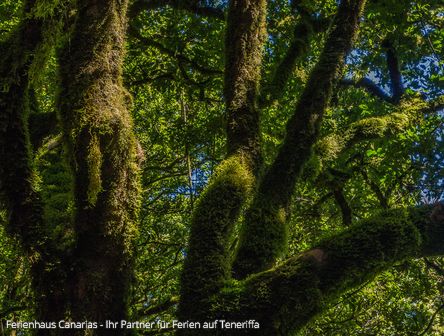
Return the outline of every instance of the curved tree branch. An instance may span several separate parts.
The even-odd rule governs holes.
[[[393,103],[392,97],[383,90],[372,81],[371,79],[365,77],[361,79],[360,78],[357,82],[351,79],[342,79],[339,84],[345,86],[353,86],[357,88],[363,88],[368,92],[378,98],[388,103]]]
[[[353,86],[357,88],[362,88],[374,96],[386,102],[397,106],[400,102],[405,90],[403,85],[399,62],[394,46],[389,40],[385,40],[382,45],[386,50],[387,67],[390,78],[390,83],[392,95],[389,95],[370,79],[366,77],[362,78],[357,81],[350,79],[341,79],[340,84],[344,86]]]
[[[317,155],[322,165],[326,162],[333,161],[350,149],[356,144],[361,142],[387,138],[392,137],[405,131],[410,127],[417,125],[421,115],[424,111],[424,104],[420,104],[417,110],[406,112],[403,108],[404,104],[400,104],[399,110],[382,116],[362,118],[348,125],[347,129],[332,133],[325,136],[318,140],[314,147],[314,154]],[[405,102],[411,106],[411,102]]]
[[[209,298],[220,290],[225,282],[230,276],[230,253],[228,243],[232,235],[235,223],[240,214],[241,209],[249,194],[254,180],[248,160],[238,155],[234,155],[222,162],[210,183],[198,200],[193,213],[188,252],[185,261],[181,281],[181,298],[178,315],[183,320],[205,318],[210,311]]]
[[[278,267],[252,276],[243,281],[229,284],[216,300],[223,307],[228,307],[222,312],[217,313],[217,318],[245,320],[254,319],[259,322],[261,327],[256,335],[288,335],[293,334],[302,328],[330,302],[345,292],[375,277],[378,273],[407,258],[426,256],[436,256],[444,254],[444,213],[439,222],[430,217],[431,206],[407,209],[400,209],[385,211],[319,243],[316,247],[296,257],[290,259]]]
[[[327,20],[313,18],[307,13],[302,15],[301,22],[295,27],[293,37],[285,54],[276,66],[271,79],[263,85],[259,98],[259,104],[260,108],[264,108],[270,105],[275,101],[282,97],[284,89],[296,66],[298,60],[307,53],[312,36],[321,32],[327,30],[330,22]]]

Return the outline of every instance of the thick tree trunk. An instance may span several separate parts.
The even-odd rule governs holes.
[[[60,59],[61,88],[60,99],[60,113],[65,140],[68,145],[68,157],[74,177],[75,223],[76,244],[73,254],[72,301],[71,312],[73,321],[94,321],[102,324],[106,320],[119,321],[127,317],[127,302],[132,274],[132,243],[136,230],[136,221],[139,202],[138,168],[136,162],[136,144],[132,129],[132,122],[127,109],[127,94],[122,85],[122,68],[124,52],[127,1],[113,0],[108,1],[94,0],[83,0],[78,2],[77,20],[70,40],[63,49]],[[95,334],[108,334],[113,332],[100,329]]]

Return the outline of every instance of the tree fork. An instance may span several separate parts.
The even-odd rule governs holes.
[[[265,24],[266,2],[262,0],[232,0],[229,5],[225,45],[226,60],[224,89],[227,114],[227,158],[221,164],[216,175],[210,182],[206,190],[200,197],[193,213],[188,254],[183,268],[181,286],[181,298],[178,315],[181,320],[202,320],[208,317],[210,306],[209,298],[221,289],[224,282],[231,277],[231,257],[229,247],[232,241],[233,230],[242,208],[250,193],[261,164],[261,149],[259,123],[259,111],[256,104],[262,58],[262,50],[266,37]],[[185,330],[180,332],[185,334],[189,332]]]
[[[231,256],[229,247],[235,223],[246,200],[251,190],[254,179],[248,160],[237,154],[225,160],[220,166],[204,192],[200,197],[193,213],[188,253],[185,262],[181,280],[181,297],[178,314],[180,320],[206,320],[210,313],[211,303],[210,298],[221,290],[226,280],[231,278]],[[187,335],[187,330],[182,332]]]
[[[287,134],[275,160],[265,174],[259,186],[258,191],[246,216],[245,224],[241,236],[239,248],[233,267],[235,277],[241,279],[253,273],[265,270],[273,265],[285,252],[287,243],[287,213],[295,185],[305,163],[309,159],[313,145],[317,139],[323,114],[331,99],[332,91],[336,84],[343,65],[344,59],[351,46],[357,31],[358,21],[364,6],[365,0],[349,0],[341,2],[333,23],[333,27],[325,44],[324,49],[317,64],[311,74],[293,115],[289,120],[286,127]]]

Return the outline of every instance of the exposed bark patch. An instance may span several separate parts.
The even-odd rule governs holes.
[[[319,264],[323,264],[324,262],[327,258],[325,251],[319,248],[314,248],[316,249],[313,249],[304,253],[303,256],[304,257],[312,258],[313,259]]]

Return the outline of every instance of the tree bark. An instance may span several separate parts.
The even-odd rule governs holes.
[[[253,273],[265,270],[273,265],[277,259],[283,256],[286,250],[287,240],[287,231],[288,209],[295,186],[304,165],[310,157],[313,144],[317,140],[323,114],[330,101],[333,89],[336,85],[343,66],[345,56],[351,47],[354,38],[357,32],[359,18],[364,6],[365,1],[361,0],[341,2],[330,33],[318,62],[311,74],[301,97],[296,105],[295,112],[287,123],[286,129],[287,133],[283,143],[274,161],[264,175],[251,206],[247,212],[233,269],[236,278],[243,278]]]
[[[232,241],[235,225],[241,213],[242,208],[251,192],[261,163],[261,152],[259,122],[259,111],[256,104],[262,57],[262,49],[266,37],[265,24],[266,2],[262,0],[233,0],[229,5],[225,46],[226,59],[225,70],[225,96],[227,115],[227,157],[221,165],[197,203],[193,214],[188,252],[181,278],[181,297],[178,314],[181,320],[205,320],[210,312],[209,298],[221,289],[225,281],[231,277],[231,256],[229,246]],[[194,331],[181,330],[186,334]]]
[[[373,278],[382,271],[407,258],[442,255],[444,236],[444,206],[440,205],[434,210],[430,207],[388,210],[358,223],[352,227],[323,241],[313,248],[295,257],[289,259],[279,266],[237,282],[227,282],[225,288],[212,300],[213,304],[211,320],[218,319],[243,322],[253,319],[260,323],[260,329],[232,330],[219,330],[215,335],[294,335],[332,302],[346,291],[356,287]]]
[[[262,0],[234,0],[230,2],[228,11],[225,46],[226,57],[224,90],[227,114],[227,132],[228,156],[240,152],[250,160],[254,171],[260,167],[261,161],[261,149],[259,111],[257,105],[257,97],[259,85],[263,49],[266,38],[265,18],[266,14],[266,2]]]
[[[132,275],[133,241],[135,236],[137,215],[139,204],[139,182],[136,158],[136,143],[132,129],[132,123],[127,107],[128,95],[122,85],[122,69],[126,28],[127,1],[113,0],[108,1],[92,0],[80,0],[78,4],[78,13],[72,37],[61,52],[60,61],[61,90],[59,100],[60,117],[68,150],[68,158],[74,177],[75,216],[74,221],[76,241],[73,253],[72,298],[71,314],[74,321],[94,321],[102,324],[106,320],[119,321],[127,318],[127,302]],[[99,329],[96,334],[109,334],[110,331]]]

